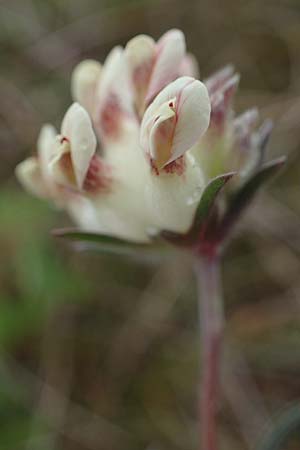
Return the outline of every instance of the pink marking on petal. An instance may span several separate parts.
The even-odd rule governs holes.
[[[94,155],[91,161],[83,186],[83,190],[89,193],[96,193],[100,191],[108,191],[112,182],[111,169],[98,155]]]
[[[169,174],[174,174],[181,175],[185,172],[186,166],[186,162],[183,154],[182,156],[173,161],[165,166],[164,166],[162,170],[166,173]]]
[[[216,131],[221,134],[223,132],[225,123],[226,114],[226,110],[224,101],[224,97],[223,96],[216,101],[212,101],[211,104],[211,109],[210,124],[209,128],[211,129],[212,128]]]
[[[246,151],[250,148],[253,141],[253,132],[258,119],[258,111],[254,108],[247,111],[242,114],[234,119],[233,123],[235,144],[242,150]]]
[[[118,99],[116,95],[112,93],[107,98],[107,100],[104,106],[101,110],[99,121],[99,124],[104,134],[108,136],[115,136],[119,133],[120,127],[120,122],[122,113]]]
[[[166,174],[173,174],[182,175],[185,171],[186,167],[186,163],[185,159],[183,155],[165,166],[160,170],[157,167],[154,160],[153,159],[149,157],[149,161],[151,169],[152,174],[158,176],[163,172]]]
[[[147,63],[144,63],[137,67],[135,69],[133,73],[133,81],[135,86],[139,89],[146,89],[150,79],[153,62],[152,60]]]
[[[219,91],[211,95],[211,113],[210,128],[214,127],[217,132],[222,133],[224,129],[225,124],[228,114],[231,109],[232,101],[238,85],[239,77],[237,76],[233,76],[223,84]]]
[[[227,81],[224,85],[222,89],[222,95],[223,93],[225,107],[228,108],[232,102],[234,96],[237,90],[239,82],[239,78],[240,78],[238,74],[236,74]]]
[[[147,155],[149,159],[149,163],[151,168],[151,171],[153,175],[159,176],[159,171],[155,163],[154,159],[153,159],[148,155]]]

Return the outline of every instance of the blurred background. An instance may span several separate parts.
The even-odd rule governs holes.
[[[171,27],[184,30],[189,50],[197,56],[202,78],[228,63],[233,63],[242,76],[235,110],[258,106],[263,117],[273,118],[275,127],[269,146],[269,156],[289,154],[289,165],[283,174],[259,196],[243,221],[226,255],[224,264],[226,327],[226,341],[222,369],[222,391],[219,414],[220,449],[227,450],[261,448],[269,434],[275,433],[277,445],[287,429],[293,430],[277,449],[299,450],[300,394],[300,61],[300,0],[139,0],[10,0],[0,2],[0,250],[0,450],[191,450],[197,448],[197,381],[201,368],[195,287],[189,262],[176,255],[170,260],[146,262],[88,252],[80,253],[50,236],[51,229],[70,223],[63,214],[24,193],[14,178],[14,166],[35,149],[35,143],[41,124],[48,121],[58,125],[71,100],[69,86],[71,70],[81,59],[88,57],[103,60],[113,45],[125,43],[136,34],[147,33],[157,38]]]

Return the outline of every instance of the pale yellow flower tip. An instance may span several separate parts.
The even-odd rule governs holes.
[[[44,181],[42,177],[38,160],[36,157],[30,157],[25,160],[17,165],[15,171],[18,180],[25,189],[30,193],[35,196],[43,198],[47,196],[47,190]]]
[[[93,113],[95,98],[96,91],[101,78],[102,67],[100,63],[94,60],[84,60],[76,66],[72,73],[71,82],[71,92],[73,100],[79,103],[91,114]]]

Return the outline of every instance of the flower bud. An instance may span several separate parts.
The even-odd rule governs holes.
[[[129,81],[128,65],[122,47],[115,47],[107,57],[102,70],[101,83],[100,89],[96,96],[96,103],[93,117],[96,129],[100,138],[104,141],[116,141],[123,133],[127,128],[128,125],[136,126],[136,119],[134,110],[132,88]]]
[[[72,74],[71,83],[71,90],[72,96],[74,101],[79,103],[82,106],[92,115],[94,110],[95,100],[96,91],[101,78],[102,67],[101,64],[94,60],[85,60],[78,64],[75,68]]]
[[[155,41],[147,35],[139,35],[129,41],[125,48],[125,52],[129,67],[135,99],[134,98],[136,109],[141,115],[145,106],[145,101],[154,63],[155,63],[156,47]]]

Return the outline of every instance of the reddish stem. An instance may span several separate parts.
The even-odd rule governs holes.
[[[214,253],[198,255],[195,262],[195,271],[198,285],[199,307],[199,315],[202,338],[202,376],[200,406],[200,416],[201,422],[200,433],[201,450],[217,450],[217,432],[216,419],[218,398],[219,382],[219,373],[221,350],[223,325],[222,294],[219,269],[219,257]]]

